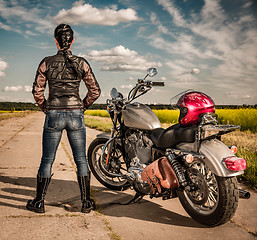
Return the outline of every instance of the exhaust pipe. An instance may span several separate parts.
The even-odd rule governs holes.
[[[240,198],[249,199],[250,197],[250,192],[240,189],[239,190],[239,196]]]

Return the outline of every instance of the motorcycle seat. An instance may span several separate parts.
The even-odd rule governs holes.
[[[151,138],[153,142],[154,145],[158,148],[163,149],[171,147],[183,142],[187,142],[191,143],[195,141],[195,133],[197,129],[197,125],[187,126],[185,127],[178,123],[173,125],[166,129],[160,128],[154,129],[151,134]]]

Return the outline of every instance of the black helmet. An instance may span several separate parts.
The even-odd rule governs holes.
[[[59,24],[56,28],[54,32],[54,35],[61,49],[68,50],[73,40],[73,31],[69,25],[67,24]]]

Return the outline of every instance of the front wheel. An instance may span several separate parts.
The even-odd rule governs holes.
[[[192,185],[194,186],[191,190],[177,191],[178,196],[180,201],[184,208],[191,217],[195,220],[205,225],[211,226],[215,226],[223,224],[230,220],[234,214],[237,208],[238,204],[239,195],[236,177],[228,177],[230,178],[220,177],[216,176],[204,163],[200,161],[196,161],[191,167],[188,171],[188,176],[190,180]]]
[[[123,190],[130,186],[127,180],[123,179],[122,176],[126,171],[126,164],[123,158],[122,152],[118,144],[114,144],[114,145],[109,158],[109,165],[106,164],[106,160],[107,154],[103,152],[103,157],[101,157],[102,153],[102,149],[108,139],[101,138],[97,138],[93,140],[88,149],[88,160],[89,166],[93,174],[99,182],[108,188],[114,190]]]

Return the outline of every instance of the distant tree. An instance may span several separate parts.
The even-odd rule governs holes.
[[[36,111],[40,110],[38,106],[37,105],[32,103],[18,102],[0,102],[0,110],[9,111],[25,111],[27,110]]]

